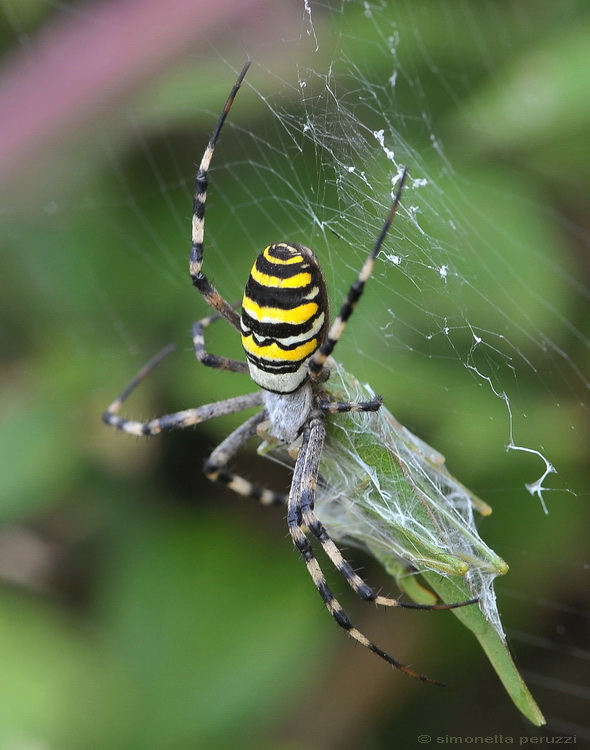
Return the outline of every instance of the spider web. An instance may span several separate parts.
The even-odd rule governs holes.
[[[252,259],[264,244],[285,239],[311,246],[321,259],[335,312],[381,227],[404,165],[410,174],[400,208],[367,291],[336,351],[338,360],[383,397],[397,418],[446,455],[451,472],[491,503],[495,514],[547,515],[549,525],[573,504],[581,513],[587,486],[560,458],[558,442],[567,442],[570,453],[584,454],[588,430],[587,300],[583,261],[589,246],[586,225],[550,191],[554,164],[510,164],[510,146],[520,127],[510,112],[488,123],[490,88],[503,86],[525,101],[531,90],[504,68],[504,59],[525,56],[540,32],[548,36],[548,15],[566,23],[576,4],[562,0],[556,9],[497,8],[495,3],[440,2],[436,11],[420,3],[346,2],[318,3],[304,0],[285,21],[289,25],[254,43],[237,27],[226,30],[240,52],[216,40],[204,52],[184,51],[180,64],[128,102],[117,100],[113,113],[94,124],[82,146],[91,180],[84,183],[72,164],[63,184],[85,185],[75,197],[59,184],[46,186],[47,168],[40,176],[43,220],[67,247],[76,282],[71,287],[58,279],[64,268],[48,269],[41,296],[54,284],[80,324],[69,321],[64,333],[81,361],[98,359],[117,369],[112,381],[121,382],[170,335],[179,342],[197,308],[194,297],[185,294],[188,215],[194,165],[201,153],[194,143],[195,120],[207,133],[246,55],[254,61],[214,157],[206,222],[206,270],[227,299],[238,300]],[[148,299],[134,299],[139,315],[130,321],[127,300],[135,295],[130,283],[136,273],[146,275],[168,301],[157,337],[146,332],[141,316],[150,306]],[[511,587],[510,574],[502,585],[503,597],[535,606],[544,615],[573,610],[587,618],[587,604]],[[581,580],[580,547],[555,553],[534,549],[536,563],[543,575]],[[566,656],[579,670],[589,657],[586,647],[559,647],[527,626],[521,631],[505,622],[510,641]],[[123,259],[124,283],[105,271],[88,227],[105,226]],[[589,696],[577,678],[528,672],[527,682],[564,695]],[[26,56],[36,44],[14,6],[7,2],[5,23]],[[490,544],[516,569],[528,557],[527,544],[515,538]],[[561,716],[549,717],[553,730],[590,737],[589,729]],[[96,8],[71,5],[54,11],[57,17],[100,19]],[[3,214],[24,224],[29,205],[3,197]],[[180,375],[180,397],[192,401],[196,376]],[[194,74],[214,72],[215,86],[200,95]],[[506,478],[488,496],[487,464]],[[19,273],[34,275],[39,258],[28,250]],[[101,309],[102,328],[82,312],[87,305]],[[84,206],[84,220],[70,221],[71,207]],[[472,166],[488,148],[486,171]],[[437,49],[437,23],[443,31],[445,51]],[[549,175],[529,190],[527,182],[539,173]],[[109,182],[109,199],[93,183]],[[458,68],[454,58],[473,62],[473,68]],[[215,392],[206,377],[204,393]],[[486,522],[479,529],[487,541]]]
[[[472,205],[468,191],[473,188],[453,171],[423,112],[422,123],[431,145],[426,154],[414,151],[402,133],[407,127],[416,128],[415,121],[404,126],[404,116],[392,118],[389,113],[398,111],[395,87],[399,79],[398,33],[379,40],[391,58],[392,75],[385,86],[379,88],[354,64],[337,59],[324,74],[311,69],[298,69],[304,115],[295,117],[267,101],[274,120],[284,129],[283,152],[314,147],[321,184],[311,190],[300,180],[287,183],[293,192],[289,208],[300,214],[299,225],[307,227],[308,244],[330,257],[330,270],[345,279],[338,247],[330,231],[353,250],[357,260],[347,265],[351,279],[377,234],[405,164],[411,164],[412,174],[387,250],[379,257],[384,267],[377,271],[375,285],[381,285],[382,308],[377,320],[382,331],[380,357],[368,351],[358,336],[350,348],[379,367],[395,358],[396,349],[408,346],[408,337],[417,342],[411,345],[420,357],[457,359],[505,408],[507,450],[525,451],[537,457],[540,472],[525,486],[537,497],[546,513],[544,493],[548,491],[547,477],[556,471],[539,442],[535,445],[518,444],[517,387],[512,394],[505,381],[516,381],[520,370],[532,369],[542,382],[548,374],[535,366],[520,343],[523,337],[533,341],[533,346],[553,358],[547,369],[558,372],[567,382],[577,379],[585,390],[590,383],[573,360],[542,330],[525,324],[524,303],[510,299],[494,284],[497,267],[510,265],[506,255],[534,253],[503,233],[495,218],[477,213],[480,225],[467,224],[480,207]],[[397,311],[400,301],[405,308],[418,308],[420,324],[407,323]],[[486,273],[487,290],[471,270],[469,256],[475,255]],[[515,270],[511,271],[524,295],[539,296]],[[325,191],[333,189],[337,205],[326,206]],[[551,264],[551,271],[574,282],[556,262]],[[448,199],[444,185],[452,181],[453,203]],[[478,298],[477,313],[471,312],[469,299]],[[383,35],[383,27],[376,21],[375,36]],[[307,93],[318,86],[318,94]],[[410,283],[404,286],[400,274]],[[431,305],[432,298],[443,303]],[[319,202],[313,200],[320,190]]]

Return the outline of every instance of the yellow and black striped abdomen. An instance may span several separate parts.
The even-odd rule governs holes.
[[[300,245],[287,243],[276,243],[266,248],[258,257],[252,268],[244,294],[241,320],[242,342],[247,356],[251,377],[262,388],[279,393],[289,393],[297,390],[307,378],[307,361],[325,339],[328,322],[328,305],[325,285],[318,261],[310,249]]]

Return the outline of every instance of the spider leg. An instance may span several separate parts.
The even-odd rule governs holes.
[[[376,242],[365,261],[357,278],[350,288],[344,303],[338,315],[332,324],[325,340],[312,356],[308,365],[310,376],[314,381],[322,380],[322,370],[327,360],[341,336],[356,305],[364,290],[364,286],[370,277],[378,254],[396,213],[407,174],[407,168],[404,168],[393,203]]]
[[[302,443],[295,467],[292,486],[289,498],[287,516],[290,535],[295,545],[302,555],[312,579],[329,612],[338,625],[348,632],[350,636],[399,670],[419,680],[440,685],[444,684],[415,671],[396,660],[371,641],[353,625],[330,589],[314,553],[310,542],[302,528],[302,524],[306,523],[303,517],[305,509],[313,506],[319,468],[320,456],[325,436],[325,430],[320,418],[312,418],[304,430]]]
[[[286,505],[287,497],[280,493],[261,487],[226,469],[227,464],[248,441],[256,435],[256,427],[267,418],[266,412],[262,411],[250,418],[230,434],[211,454],[205,463],[204,470],[206,477],[214,482],[218,481],[224,483],[228,488],[241,495],[259,501],[265,505]]]
[[[262,405],[262,392],[260,391],[189,409],[166,415],[159,418],[144,422],[132,420],[122,417],[118,413],[126,400],[135,389],[174,349],[174,345],[170,345],[162,350],[145,365],[118,397],[114,400],[103,414],[102,419],[107,425],[136,436],[152,436],[164,431],[184,428],[211,419]]]
[[[338,402],[327,400],[320,400],[317,407],[325,414],[345,413],[354,412],[373,412],[378,411],[383,402],[382,396],[377,396],[373,399],[365,402]]]
[[[188,409],[165,415],[159,418],[143,422],[133,420],[118,416],[117,411],[122,403],[120,399],[115,400],[103,415],[103,421],[110,426],[132,435],[149,437],[163,432],[186,428],[209,420],[228,415],[261,405],[261,395],[258,391],[253,393],[224,400],[194,408]]]
[[[202,272],[203,254],[205,205],[208,183],[207,175],[214,152],[215,147],[225,121],[235,98],[250,65],[248,60],[243,67],[231,91],[202,158],[195,178],[193,202],[192,235],[192,242],[190,255],[189,268],[192,283],[205,299],[207,303],[220,313],[234,328],[240,331],[240,316],[233,308],[220,294]]]
[[[204,328],[221,317],[218,313],[217,314],[204,318],[194,323],[192,331],[195,354],[197,358],[204,366],[241,373],[248,374],[249,371],[246,363],[220,356],[213,355],[208,353],[205,348]]]

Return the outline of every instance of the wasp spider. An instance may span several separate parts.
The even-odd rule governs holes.
[[[329,325],[326,286],[317,258],[309,248],[285,241],[272,244],[265,248],[255,261],[246,285],[240,316],[213,286],[203,272],[204,218],[208,171],[221,130],[249,66],[247,61],[232,89],[203,156],[195,179],[190,260],[190,274],[193,284],[216,313],[195,323],[193,327],[193,340],[196,357],[204,366],[248,374],[260,389],[253,393],[178,412],[145,422],[136,421],[119,416],[120,408],[129,395],[154,367],[172,350],[169,346],[147,364],[103,415],[104,422],[117,429],[136,436],[152,436],[161,432],[185,428],[221,416],[256,407],[262,407],[225,439],[212,453],[205,463],[204,471],[209,480],[222,482],[239,494],[270,504],[286,505],[288,528],[295,546],[302,555],[315,586],[333,618],[350,636],[398,669],[423,681],[436,682],[402,664],[382,650],[353,625],[330,589],[314,553],[309,537],[315,538],[354,592],[363,599],[382,606],[424,609],[447,609],[473,602],[427,606],[403,602],[377,594],[354,570],[344,558],[315,513],[314,500],[325,433],[325,416],[339,413],[377,411],[381,405],[381,398],[359,403],[332,402],[321,385],[330,377],[326,362],[340,338],[371,274],[376,258],[396,212],[406,175],[404,170],[391,208],[374,246],[368,255],[335,320]],[[289,447],[297,442],[298,450],[289,497],[252,483],[227,468],[230,461],[244,444],[255,436],[264,421],[267,435]],[[248,363],[210,354],[205,349],[204,328],[222,317],[240,334]]]

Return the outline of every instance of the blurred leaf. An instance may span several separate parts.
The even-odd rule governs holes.
[[[111,559],[112,575],[102,580],[102,609],[106,612],[111,656],[124,667],[133,684],[132,701],[114,685],[119,718],[103,746],[133,748],[245,747],[242,724],[256,725],[258,735],[272,724],[290,695],[314,668],[314,656],[321,648],[321,639],[309,637],[312,620],[321,614],[302,565],[290,553],[281,565],[269,544],[252,529],[244,531],[231,522],[171,511],[147,515],[145,509],[138,518],[132,512],[119,527],[117,551]]]
[[[590,26],[587,21],[564,28],[558,25],[555,33],[532,47],[524,48],[522,56],[507,60],[503,74],[489,79],[487,86],[481,89],[468,106],[468,122],[474,123],[475,129],[461,129],[461,140],[465,145],[494,152],[498,150],[530,150],[541,146],[554,148],[567,143],[577,132],[587,132],[590,122],[590,101],[586,73],[590,59]],[[584,155],[579,154],[582,163]]]
[[[32,747],[55,743],[55,747],[81,747],[91,733],[90,726],[104,719],[104,699],[107,694],[103,678],[108,667],[104,659],[99,657],[92,639],[78,626],[55,608],[42,601],[35,601],[3,591],[0,598],[0,719],[0,747],[5,748]]]
[[[77,458],[69,449],[69,439],[58,410],[53,408],[53,404],[44,402],[34,390],[26,390],[21,383],[11,388],[5,386],[0,396],[0,410],[3,416],[0,431],[0,454],[2,458],[2,470],[0,474],[0,522],[16,518],[26,518],[34,512],[38,512],[55,501],[66,483],[73,479],[77,472]]]

